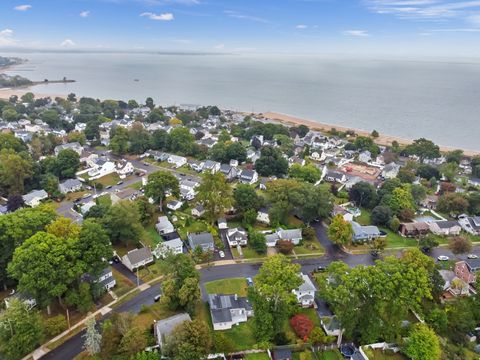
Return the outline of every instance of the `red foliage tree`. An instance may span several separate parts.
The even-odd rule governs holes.
[[[280,253],[287,255],[292,253],[294,246],[294,245],[291,241],[287,240],[278,240],[277,243],[277,247]]]
[[[300,337],[303,341],[307,341],[310,334],[314,327],[314,325],[312,321],[311,321],[309,317],[303,314],[297,314],[290,319],[290,323],[292,327],[299,338]]]

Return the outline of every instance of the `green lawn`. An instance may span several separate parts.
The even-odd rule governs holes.
[[[361,214],[360,216],[353,219],[361,225],[371,225],[371,212],[363,208],[361,210]]]
[[[319,354],[318,358],[320,359],[318,360],[343,360],[343,358],[341,354],[338,350],[329,350],[331,351],[326,351]]]
[[[140,181],[135,183],[134,183],[128,186],[130,188],[132,188],[136,190],[140,190],[142,187],[142,182]]]
[[[235,326],[228,330],[222,331],[228,338],[230,338],[235,345],[235,350],[238,351],[252,349],[256,343],[256,340],[254,336],[253,327],[253,318],[250,318],[246,323],[242,323],[236,326]]]
[[[120,180],[120,178],[117,173],[112,173],[98,179],[93,181],[93,182],[102,184],[104,187],[117,184]]]
[[[304,241],[302,245],[296,246],[293,249],[295,253],[299,255],[302,254],[309,254],[324,253],[324,248],[318,242],[314,241]]]
[[[270,360],[270,359],[267,353],[253,353],[251,354],[246,354],[245,357],[246,360]]]
[[[305,350],[301,352],[294,352],[293,355],[293,360],[315,360],[315,358],[313,354],[310,350]]]
[[[112,272],[114,277],[116,281],[116,285],[113,289],[113,292],[118,296],[120,296],[126,293],[132,289],[137,285],[133,283],[116,270],[112,268]]]
[[[267,257],[267,255],[265,254],[259,254],[254,250],[248,247],[242,247],[243,259],[259,259]],[[231,249],[232,251],[233,256],[236,258],[240,258],[240,256],[236,247],[235,247]]]
[[[382,228],[383,231],[387,232],[387,248],[396,248],[415,247],[418,245],[417,240],[413,238],[409,238],[403,237],[397,233],[385,228]]]
[[[403,354],[397,353],[396,354],[390,351],[382,352],[384,351],[380,350],[364,349],[365,354],[369,357],[370,360],[404,360],[408,359]]]
[[[245,278],[241,277],[242,278],[232,278],[214,281],[205,283],[205,288],[208,294],[212,294],[216,293],[227,294],[236,294],[239,296],[246,296],[248,287]]]
[[[147,244],[145,245],[155,246],[164,240],[161,237],[158,233],[155,227],[151,226],[149,226],[145,228],[145,235],[144,239]]]
[[[112,205],[112,201],[110,195],[111,194],[106,194],[101,196],[96,199],[97,204],[106,206],[108,207]]]

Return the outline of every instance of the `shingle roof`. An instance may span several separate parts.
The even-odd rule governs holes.
[[[204,244],[209,244],[214,242],[214,240],[212,234],[208,232],[204,232],[202,233],[192,233],[188,234],[188,237],[191,243],[195,246],[201,245]]]
[[[133,250],[128,252],[127,256],[131,264],[136,264],[148,259],[152,257],[152,254],[149,248],[145,247],[142,248]]]

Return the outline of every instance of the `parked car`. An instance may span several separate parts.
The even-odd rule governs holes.
[[[147,162],[143,162],[143,165],[148,167],[150,164]]]
[[[112,187],[112,185],[109,185],[104,188],[106,189],[111,189]]]
[[[161,299],[161,295],[158,295],[154,297],[154,302],[157,302]]]
[[[326,267],[321,265],[320,265],[316,267],[314,271],[315,272],[324,272],[326,271]]]
[[[224,258],[225,256],[225,255],[224,251],[219,251],[219,254],[220,258]]]
[[[470,254],[466,257],[469,259],[478,259],[478,255],[474,254]]]
[[[449,259],[449,257],[444,255],[441,255],[437,257],[438,261],[448,261]]]
[[[116,183],[118,184],[116,185],[121,185],[125,182],[122,181],[120,181]]]
[[[253,279],[250,277],[246,277],[246,281],[248,286],[252,286],[254,285],[253,283]]]

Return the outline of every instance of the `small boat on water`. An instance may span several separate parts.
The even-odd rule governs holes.
[[[139,79],[134,79],[135,82],[139,82]]]

